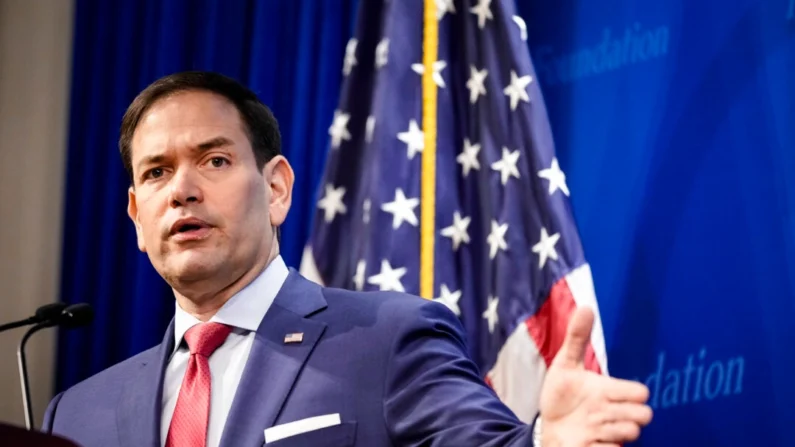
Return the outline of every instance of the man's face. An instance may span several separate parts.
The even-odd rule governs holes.
[[[237,108],[223,96],[201,91],[188,91],[158,100],[144,114],[135,131],[131,145],[134,186],[130,188],[128,212],[136,227],[139,248],[147,253],[155,268],[172,286],[177,288],[204,281],[226,281],[228,286],[256,266],[264,266],[278,249],[274,244],[273,229],[282,223],[289,208],[292,172],[284,157],[273,158],[260,172],[250,142]]]

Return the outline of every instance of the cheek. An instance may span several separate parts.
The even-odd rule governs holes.
[[[232,239],[246,239],[254,235],[260,236],[260,229],[269,226],[268,209],[268,193],[262,178],[258,173],[246,176],[232,177],[222,184],[217,184],[210,188],[205,189],[205,198],[206,202],[203,207],[207,213],[207,217],[215,221],[221,228],[222,232]]]
[[[239,190],[244,192],[238,196],[237,206],[230,210],[236,217],[237,222],[245,222],[249,230],[252,228],[260,228],[268,225],[268,193],[262,184],[261,177],[257,176],[259,181],[254,180],[242,185]]]
[[[161,214],[159,209],[156,205],[157,201],[152,198],[148,198],[146,201],[139,202],[138,211],[138,222],[141,227],[144,238],[150,244],[161,239],[160,216]]]

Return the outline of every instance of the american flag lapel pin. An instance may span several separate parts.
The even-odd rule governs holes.
[[[301,332],[297,333],[290,333],[286,335],[285,334],[284,342],[285,344],[292,343],[301,343],[303,339],[303,334],[304,333]]]

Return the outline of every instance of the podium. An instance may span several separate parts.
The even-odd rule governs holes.
[[[79,445],[62,437],[51,435],[36,431],[29,431],[21,427],[0,423],[0,444],[4,447],[21,447],[26,446],[39,447],[80,447]]]

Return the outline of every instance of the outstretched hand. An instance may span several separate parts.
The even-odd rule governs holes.
[[[594,318],[593,312],[586,308],[577,308],[570,321],[565,339],[558,353],[551,364],[541,391],[540,402],[540,412],[543,430],[542,447],[618,446],[622,443],[636,440],[639,436],[641,428],[651,422],[652,410],[646,403],[649,396],[648,387],[638,382],[607,377],[585,369],[584,358],[589,341]]]

